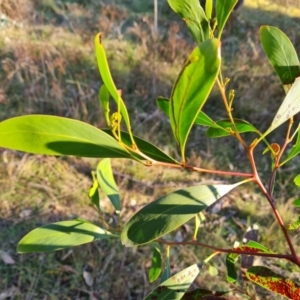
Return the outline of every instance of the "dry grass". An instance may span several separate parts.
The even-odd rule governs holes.
[[[98,104],[97,94],[100,83],[93,52],[93,36],[100,30],[104,33],[107,52],[114,77],[126,100],[134,125],[134,132],[159,145],[173,155],[178,156],[167,119],[156,109],[155,100],[158,95],[168,96],[176,76],[187,54],[194,46],[183,25],[168,9],[166,3],[160,1],[159,31],[158,38],[154,33],[151,1],[109,1],[1,0],[0,9],[7,17],[0,30],[0,121],[9,117],[31,113],[53,114],[79,119],[98,126],[105,125]],[[15,250],[18,240],[27,232],[37,226],[51,222],[79,217],[97,222],[97,215],[88,205],[87,192],[91,184],[90,170],[95,168],[97,161],[84,159],[61,159],[21,154],[5,150],[1,152],[0,163],[0,242],[0,249],[11,256],[15,262],[11,264],[0,263],[0,291],[11,293],[11,299],[142,299],[151,288],[147,280],[147,271],[150,265],[151,248],[147,247],[125,249],[116,241],[104,241],[51,254],[18,255]],[[278,26],[288,34],[299,52],[300,48],[298,0],[248,1],[223,41],[223,69],[226,75],[231,78],[231,86],[236,89],[235,116],[249,120],[262,129],[268,126],[283,96],[279,83],[268,63],[259,42],[258,27],[265,23]],[[208,214],[205,228],[201,228],[201,241],[230,248],[234,241],[241,238],[248,225],[256,222],[260,224],[260,242],[279,252],[286,252],[286,245],[278,241],[279,231],[263,198],[250,185],[232,193],[222,201]],[[134,162],[114,160],[113,165],[123,201],[122,220],[126,220],[145,203],[181,186],[186,186],[201,182],[225,180],[221,178],[159,168],[145,168]],[[232,167],[246,169],[244,157],[235,143],[227,139],[207,141],[201,128],[195,128],[191,133],[189,161],[198,166],[227,169]],[[277,194],[279,209],[287,220],[296,214],[290,207],[295,190],[288,188],[297,167],[280,172]],[[202,260],[209,254],[208,250],[191,247],[173,247],[171,265],[173,273],[196,261]],[[232,288],[222,281],[225,277],[224,259],[220,257],[213,261],[219,270],[219,276],[212,278],[206,268],[194,285],[228,290]],[[218,119],[224,117],[218,94],[214,93],[204,111]],[[266,156],[258,160],[261,174],[267,177],[270,161]],[[83,278],[84,270],[90,270],[95,282],[87,287]],[[113,218],[109,202],[103,199],[103,206],[107,220]],[[192,223],[179,230],[184,237],[191,235]],[[272,137],[276,142],[281,140],[280,134]],[[287,270],[291,268],[290,264],[281,262]],[[299,240],[299,234],[293,236],[295,243]]]

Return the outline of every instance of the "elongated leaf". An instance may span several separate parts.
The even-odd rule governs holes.
[[[104,132],[88,124],[75,120],[53,116],[39,115],[29,115],[9,119],[0,123],[0,147],[32,153],[50,155],[71,155],[83,157],[98,157],[96,158],[107,157],[129,158],[131,157],[127,150],[123,147],[114,139]]]
[[[278,111],[273,120],[271,125],[268,130],[264,133],[264,137],[265,136],[282,124],[295,115],[300,111],[300,77],[298,78],[297,78],[288,92],[285,98]]]
[[[105,85],[102,85],[99,91],[99,98],[100,104],[102,107],[104,114],[107,125],[109,128],[111,125],[110,117],[109,115],[110,111],[109,104],[109,93]]]
[[[282,295],[294,300],[300,300],[300,290],[299,286],[289,279],[287,279],[280,275],[274,272],[269,268],[262,266],[253,266],[247,270],[246,275],[248,279],[252,281],[266,289],[278,294]]]
[[[299,127],[297,134],[297,138],[296,142],[293,146],[291,150],[286,158],[280,165],[280,166],[284,165],[284,164],[292,159],[300,153],[300,129]]]
[[[218,127],[214,126],[209,128],[206,133],[208,137],[215,138],[223,137],[232,135],[234,131],[234,127],[229,119],[224,119],[226,120],[221,120],[215,123],[220,127]],[[238,119],[234,119],[237,131],[240,133],[253,132],[257,132],[256,128],[248,122],[243,120]]]
[[[198,45],[209,38],[209,23],[203,10],[200,5],[199,0],[167,0],[171,8],[184,20],[194,39]]]
[[[209,21],[212,17],[213,4],[213,0],[206,0],[205,3],[205,13],[207,17],[207,18]]]
[[[129,132],[131,132],[131,128],[129,116],[127,109],[121,96],[119,91],[118,91],[112,78],[107,60],[106,55],[102,42],[102,37],[100,33],[98,33],[95,38],[94,42],[97,61],[100,74],[101,77],[108,91],[115,101],[118,107],[120,104],[120,111]]]
[[[181,299],[187,290],[191,285],[199,273],[201,266],[195,264],[191,266],[176,274],[161,284],[146,297],[145,300],[160,299],[168,299],[177,300]]]
[[[99,188],[99,184],[97,178],[94,173],[95,172],[92,172],[93,182],[93,184],[89,191],[89,196],[91,200],[91,204],[95,206],[99,212],[101,211],[100,206],[100,201],[98,189]]]
[[[231,253],[226,256],[226,260],[227,276],[227,281],[230,283],[234,283],[237,279],[237,273],[235,268],[235,264],[239,256],[239,254]]]
[[[121,203],[117,185],[116,185],[113,174],[110,162],[110,159],[107,158],[100,161],[97,167],[97,178],[99,185],[101,189],[106,195],[109,198],[115,209],[117,214],[119,214],[121,209]]]
[[[162,262],[160,248],[158,243],[152,243],[151,245],[153,248],[152,262],[148,275],[150,283],[154,282],[160,275],[162,270]]]
[[[216,3],[216,14],[218,26],[218,38],[222,37],[221,36],[226,23],[238,0],[217,0]]]
[[[227,281],[231,283],[234,283],[237,279],[237,273],[234,266],[240,254],[234,253],[229,253],[226,258],[227,276]],[[234,248],[234,250],[238,250],[255,254],[256,253],[266,253],[273,254],[275,253],[266,247],[254,241],[249,241],[247,244]]]
[[[194,122],[195,124],[205,126],[218,128],[222,129],[221,127],[216,124],[213,120],[202,111],[200,111]],[[170,110],[169,107],[170,103],[170,99],[162,97],[158,97],[156,101],[160,109],[169,117]]]
[[[300,226],[300,216],[298,216],[297,220],[290,224],[289,224],[286,226],[287,230],[295,230],[299,228]]]
[[[219,128],[219,126],[208,116],[202,111],[201,110],[195,120],[194,124],[209,127]]]
[[[170,261],[170,257],[168,256],[167,255],[166,260],[165,267],[161,277],[160,282],[161,283],[165,281],[171,277]]]
[[[20,253],[39,252],[44,252],[55,251],[88,243],[93,241],[117,236],[93,224],[83,220],[75,220],[58,222],[50,224],[34,229],[21,239],[18,245],[17,251]]]
[[[157,161],[175,164],[181,164],[178,162],[160,149],[154,145],[138,137],[134,136],[134,139],[139,150],[151,158]],[[131,145],[130,138],[129,134],[125,132],[121,132],[121,138],[123,143],[129,146]],[[128,150],[128,151],[132,153],[133,156],[138,158],[139,159],[143,160],[143,157]],[[103,129],[103,131],[109,135],[113,136],[113,135],[110,129]]]
[[[242,182],[231,185],[202,185],[190,187],[176,191],[160,198],[147,205],[135,214],[125,226],[121,235],[122,243],[127,246],[133,246],[147,243],[160,237],[168,233],[177,228],[191,219],[197,214],[202,211],[215,202],[241,183]]]
[[[293,45],[290,40],[282,31],[275,27],[269,26],[262,26],[260,29],[260,36],[263,48],[271,64],[274,68],[280,79],[285,88],[286,92],[288,91],[289,85],[293,83],[296,77],[300,76],[300,72],[299,61],[298,57]]]
[[[219,53],[220,41],[216,39],[211,39],[202,43],[199,47],[195,48],[191,55],[190,55],[173,88],[170,99],[170,111],[169,113],[171,125],[174,135],[180,147],[183,160],[184,162],[184,155],[185,147],[188,135],[191,129],[213,86],[220,68],[220,60]]]

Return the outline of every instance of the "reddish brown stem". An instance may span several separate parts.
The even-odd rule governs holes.
[[[300,261],[295,250],[289,235],[281,217],[275,205],[274,199],[273,198],[266,190],[259,179],[259,178],[255,180],[260,189],[267,199],[273,211],[278,223],[280,226],[287,242],[291,252],[293,259],[292,261],[300,267]]]
[[[287,131],[285,140],[283,145],[282,146],[280,151],[276,158],[275,168],[279,168],[280,167],[279,162],[280,164],[280,160],[287,146],[291,141],[290,136],[291,130],[293,123],[293,118],[290,118],[289,123],[288,129]]]
[[[192,166],[185,164],[186,165],[181,164],[169,163],[157,161],[153,161],[152,164],[147,165],[149,166],[153,165],[160,166],[175,168],[184,168],[192,171],[206,173],[223,175],[230,176],[245,177],[249,178],[253,177],[253,174],[252,173],[248,173],[229,171],[215,170],[200,168]]]
[[[160,243],[166,244],[170,246],[173,245],[191,245],[198,246],[214,250],[214,251],[224,253],[233,253],[243,255],[258,256],[274,258],[281,258],[286,259],[292,262],[297,263],[292,255],[286,254],[275,254],[267,253],[255,252],[244,251],[232,249],[226,249],[217,247],[203,243],[198,242],[194,241],[188,242],[177,242],[167,241],[163,239],[157,239],[156,241]]]

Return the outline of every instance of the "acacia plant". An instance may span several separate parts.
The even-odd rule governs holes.
[[[116,87],[112,79],[100,33],[95,38],[95,48],[98,65],[103,84],[100,89],[99,96],[108,129],[100,129],[79,121],[61,117],[42,115],[30,115],[12,118],[0,123],[0,146],[6,148],[37,154],[61,156],[71,156],[103,158],[93,174],[93,185],[89,192],[91,203],[99,213],[99,217],[102,227],[81,219],[58,222],[34,229],[21,239],[17,249],[19,253],[55,251],[101,239],[113,238],[120,239],[124,246],[129,247],[148,244],[153,247],[152,265],[149,272],[149,280],[152,282],[161,276],[160,284],[145,299],[202,299],[213,294],[216,299],[227,295],[206,290],[189,288],[205,264],[216,255],[226,254],[227,280],[233,284],[240,280],[235,269],[235,263],[240,255],[244,257],[257,256],[286,260],[300,268],[300,259],[292,242],[289,231],[300,227],[299,219],[285,225],[276,207],[273,191],[276,181],[276,174],[280,168],[300,154],[300,127],[294,125],[293,118],[300,110],[300,69],[298,57],[292,44],[284,33],[275,27],[265,26],[260,27],[260,37],[263,48],[281,83],[286,94],[272,122],[267,130],[262,132],[245,120],[237,119],[233,116],[234,92],[228,88],[229,79],[223,79],[221,65],[221,40],[224,27],[235,5],[238,0],[216,0],[215,18],[211,18],[213,2],[207,0],[205,9],[201,8],[198,0],[168,0],[169,5],[185,22],[196,43],[196,47],[188,56],[175,82],[169,98],[158,97],[157,104],[169,119],[175,140],[179,148],[181,159],[175,159],[154,145],[133,134],[129,115],[120,91]],[[197,233],[204,210],[234,189],[249,182],[254,183],[270,205],[288,247],[288,253],[277,253],[253,239],[230,249],[225,249],[201,243],[201,239]],[[119,224],[113,228],[106,223],[100,208],[98,190],[103,190],[113,204],[116,213],[120,213],[121,205],[120,198],[110,165],[109,158],[124,158],[134,160],[148,167],[161,166],[236,178],[235,184],[203,184],[179,189],[148,204],[132,216],[125,225],[119,217]],[[192,126],[203,126],[207,128],[207,137],[212,138],[230,136],[239,142],[247,155],[250,173],[222,170],[212,170],[188,165],[186,157],[186,145]],[[244,279],[251,281],[274,293],[293,299],[300,299],[300,287],[290,279],[278,274],[267,266],[254,266],[250,263],[243,269]],[[169,248],[175,245],[190,245],[209,248],[213,253],[204,261],[198,262],[172,276],[169,265]],[[214,120],[202,111],[214,85],[218,88],[228,118],[221,120]],[[257,146],[262,143],[272,156],[271,176],[267,182],[263,182],[259,175],[254,153]],[[194,218],[195,222],[193,238],[181,242],[167,240],[166,235]],[[285,122],[289,122],[283,145],[270,143],[267,136]],[[166,266],[163,273],[161,249],[162,245],[167,251]],[[249,132],[256,135],[252,142],[247,142],[245,138]],[[117,111],[111,114],[110,109],[111,100],[116,103]],[[291,151],[287,151],[287,146],[292,143]],[[295,200],[294,205],[299,206],[300,200]],[[248,296],[254,300],[255,296],[248,292]],[[295,182],[300,182],[297,176]]]

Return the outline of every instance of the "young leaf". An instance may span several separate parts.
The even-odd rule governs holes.
[[[114,237],[119,237],[93,224],[83,220],[78,219],[78,220],[63,221],[50,224],[34,229],[22,238],[18,245],[17,251],[20,253],[43,252],[55,251],[92,242],[96,240]]]
[[[237,279],[237,273],[234,266],[237,259],[240,254],[234,253],[229,253],[226,258],[227,276],[227,281],[231,283],[234,283]],[[254,241],[249,241],[247,244],[234,248],[234,250],[238,250],[255,254],[256,253],[268,253],[273,254],[275,253],[266,247]]]
[[[289,279],[287,279],[280,275],[274,272],[269,268],[262,266],[253,266],[247,270],[246,275],[248,279],[254,282],[264,288],[273,292],[284,296],[290,299],[296,300],[300,300],[300,290],[299,286]]]
[[[98,193],[99,184],[97,178],[94,173],[95,172],[92,172],[93,182],[93,184],[89,191],[89,196],[91,200],[91,204],[95,206],[99,212],[101,211],[100,207],[99,198],[99,191]]]
[[[139,150],[146,155],[151,158],[157,161],[169,163],[174,164],[179,164],[179,162],[178,162],[160,149],[154,145],[138,137],[134,136],[134,139]],[[125,132],[121,132],[121,136],[122,142],[126,145],[130,146],[131,145],[130,138],[129,134]],[[139,159],[143,160],[144,158],[137,154],[132,151],[127,150],[133,154],[131,155],[138,158]],[[103,129],[103,132],[107,133],[109,135],[113,136],[111,130],[107,129]]]
[[[130,158],[130,153],[113,138],[104,132],[95,127],[80,121],[60,117],[41,115],[29,115],[9,119],[0,123],[0,147],[37,154],[54,155],[70,155],[84,157],[91,157]]]
[[[207,18],[209,21],[212,17],[213,4],[213,0],[206,0],[205,3],[205,13],[207,17]]]
[[[109,112],[110,112],[109,103],[109,93],[105,85],[102,85],[99,91],[99,100],[103,110],[106,122],[108,127],[112,126],[111,125],[110,117]]]
[[[282,31],[275,27],[269,26],[262,26],[260,29],[260,36],[263,48],[271,64],[274,68],[280,79],[287,93],[289,87],[294,81],[296,77],[300,76],[300,72],[299,61],[297,54],[293,45],[290,40]]]
[[[218,270],[215,266],[209,265],[209,269],[208,270],[210,275],[213,276],[217,276],[218,274]]]
[[[194,39],[198,45],[209,38],[209,23],[203,10],[200,5],[199,0],[168,0],[170,7],[184,20]]]
[[[178,77],[172,91],[170,99],[169,115],[172,129],[180,148],[183,161],[185,161],[185,147],[188,135],[197,117],[199,112],[203,106],[213,86],[219,71],[220,65],[219,49],[220,45],[220,41],[216,39],[210,39],[200,44],[191,54],[186,62],[184,67]]]
[[[220,39],[224,28],[226,23],[238,0],[217,0],[216,3],[216,15],[218,26],[218,38]]]
[[[282,124],[290,118],[297,114],[300,110],[300,77],[298,78],[297,78],[288,92],[276,115],[275,116],[271,125],[267,131],[262,135],[265,136]]]
[[[233,189],[242,183],[241,182],[231,185],[202,185],[190,187],[176,191],[160,198],[147,205],[135,214],[125,226],[121,235],[122,243],[127,246],[131,246],[143,244],[150,242],[168,233],[177,228],[191,219],[197,214],[202,211],[225,195]]]
[[[291,150],[286,158],[280,165],[281,166],[283,165],[290,160],[296,156],[300,153],[300,128],[299,126],[297,133],[297,138],[296,142],[293,146]]]
[[[162,270],[162,262],[160,248],[158,243],[152,243],[151,246],[153,246],[153,252],[152,259],[152,263],[148,274],[150,284],[151,283],[155,281],[160,275]]]
[[[195,264],[174,275],[167,280],[162,283],[145,298],[145,300],[160,299],[168,299],[177,300],[181,299],[187,290],[191,285],[199,273],[201,266]]]
[[[117,214],[119,214],[121,209],[121,203],[117,185],[116,185],[113,174],[110,162],[110,159],[107,158],[100,161],[97,167],[97,178],[99,185],[101,189],[106,195],[109,198],[115,209]]]
[[[294,223],[289,224],[286,226],[287,230],[295,230],[299,228],[300,226],[300,217],[299,215],[296,221],[294,221]]]
[[[232,135],[235,129],[229,119],[224,119],[226,120],[221,120],[215,123],[218,127],[214,126],[209,128],[206,133],[208,137],[212,138],[216,138],[228,136]],[[257,129],[252,125],[248,122],[243,120],[238,119],[234,119],[237,131],[240,133],[251,132],[257,132]]]
[[[120,106],[120,111],[126,125],[131,138],[132,143],[133,142],[133,138],[131,134],[131,128],[129,116],[127,109],[121,96],[115,85],[111,75],[104,48],[102,44],[102,37],[100,33],[98,33],[95,38],[94,42],[97,61],[100,74],[101,77],[108,91],[115,101],[118,107]]]

